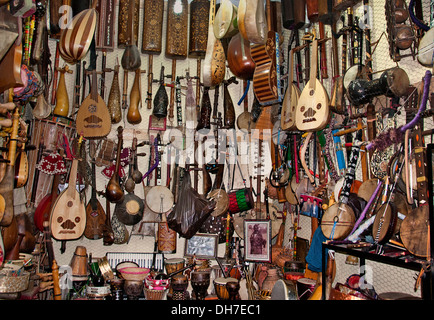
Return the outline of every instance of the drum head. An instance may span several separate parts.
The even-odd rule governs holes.
[[[397,220],[397,215],[395,207],[392,203],[386,203],[381,206],[377,212],[375,219],[372,226],[372,235],[375,241],[381,244],[383,244],[390,240],[395,231]]]
[[[368,80],[367,72],[367,68],[363,65],[360,74],[359,73],[359,65],[355,65],[351,67],[345,72],[345,73],[343,81],[343,85],[345,89],[347,89],[351,81],[358,79],[363,79]]]
[[[358,191],[358,193],[357,195],[363,199],[368,202],[376,189],[378,184],[379,179],[368,179],[362,183]]]
[[[172,207],[174,203],[174,198],[173,194],[167,187],[163,186],[153,186],[148,192],[146,196],[146,203],[151,211],[158,213],[165,213],[169,211]]]
[[[335,202],[334,204],[327,209],[323,215],[322,221],[320,226],[323,233],[326,238],[336,240],[341,240],[345,238],[351,232],[356,220],[355,216],[352,209],[349,205],[342,203]]]
[[[282,279],[278,279],[273,287],[271,294],[271,300],[297,300],[297,291],[295,286],[293,282],[291,281],[286,281]]]
[[[396,67],[386,71],[387,73],[387,78],[388,86],[390,90],[396,97],[400,97],[405,95],[407,92],[410,85],[410,81],[408,76],[406,72],[402,69],[398,67]]]
[[[212,216],[217,217],[222,215],[226,213],[229,207],[229,198],[225,190],[221,189],[215,189],[210,192],[207,197],[209,199],[213,199],[216,201],[216,205],[214,209],[211,213]]]
[[[250,112],[244,111],[246,112],[241,113],[237,118],[237,123],[238,129],[239,129],[244,132],[250,132],[250,131],[252,128],[253,123],[252,118]]]

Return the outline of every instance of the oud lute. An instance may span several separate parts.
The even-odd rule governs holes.
[[[216,0],[211,0],[210,6],[209,17],[208,33],[207,46],[206,53],[204,59],[204,64],[202,72],[203,83],[205,87],[213,87],[220,84],[224,80],[225,74],[225,60],[226,62],[225,52],[221,41],[215,37],[214,32],[214,27],[216,4]]]
[[[76,187],[78,164],[79,159],[75,157],[72,161],[68,183],[68,187],[59,194],[51,210],[50,217],[50,226],[52,237],[58,240],[74,240],[79,238],[83,235],[86,224],[86,210],[85,205]],[[80,149],[81,141],[81,136],[80,138],[78,150]]]
[[[318,39],[314,36],[312,48],[311,67],[308,83],[302,91],[297,105],[295,118],[297,129],[301,131],[317,131],[322,130],[326,126],[330,119],[329,100],[327,92],[317,77],[318,57]]]
[[[87,139],[98,139],[106,137],[110,133],[112,121],[110,113],[104,101],[98,92],[97,79],[97,75],[96,70],[92,70],[92,81],[91,92],[82,103],[77,113],[76,122],[76,132]]]

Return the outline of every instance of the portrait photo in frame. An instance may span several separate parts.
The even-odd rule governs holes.
[[[190,239],[186,239],[184,250],[184,256],[194,256],[201,259],[212,259],[217,256],[218,242],[218,235],[214,234],[197,233],[192,237]]]
[[[257,262],[271,262],[271,220],[259,219],[245,219],[244,222],[244,234],[245,244],[244,246],[245,250],[244,255],[246,261]]]

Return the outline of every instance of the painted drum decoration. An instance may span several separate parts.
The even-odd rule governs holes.
[[[249,210],[253,208],[254,202],[250,189],[246,188],[242,189],[228,193],[229,201],[229,211],[231,214],[235,214],[241,212],[243,212]]]

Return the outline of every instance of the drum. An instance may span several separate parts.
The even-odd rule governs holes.
[[[214,209],[211,213],[212,216],[217,217],[222,215],[226,213],[229,207],[229,200],[228,195],[225,190],[221,189],[214,189],[208,194],[207,198],[209,199],[213,199],[216,201],[216,205]]]
[[[106,299],[111,293],[110,285],[105,285],[100,287],[94,286],[86,286],[86,295],[89,300],[106,300]]]
[[[188,279],[186,275],[182,274],[178,274],[174,276],[173,276],[171,280],[171,286],[174,291],[180,291],[182,292],[187,289],[188,285]]]
[[[183,267],[184,269],[185,261],[183,258],[170,258],[172,259],[167,259],[165,262],[165,266],[167,274],[170,275],[170,274],[182,269]]]
[[[343,85],[345,89],[346,90],[351,82],[352,81],[357,79],[361,79],[368,80],[367,69],[365,66],[361,66],[361,69],[359,73],[359,65],[355,65],[351,67],[345,72],[345,74],[343,80]]]
[[[193,289],[196,299],[197,300],[204,300],[206,296],[208,293],[207,291],[210,284],[210,271],[193,271],[190,275],[191,281],[191,285]]]
[[[38,159],[38,150],[41,146],[45,146],[43,152],[48,150],[52,152],[58,149],[58,146],[62,146],[66,140],[71,146],[76,132],[74,120],[64,117],[55,116],[44,119],[33,119],[32,124],[32,134],[29,144],[37,147],[36,151],[31,149],[28,153],[29,167],[28,166],[29,172],[35,172]],[[35,195],[34,202],[35,208],[46,195],[51,193],[51,186],[54,174],[48,174],[41,172],[39,175],[37,186],[35,188]],[[36,175],[29,175],[27,183],[25,187],[27,194],[31,194],[34,181]]]
[[[153,186],[149,191],[146,196],[146,203],[151,211],[158,213],[165,213],[169,211],[172,207],[174,203],[174,198],[173,194],[170,189],[164,186]]]
[[[218,277],[220,278],[217,278],[213,281],[216,294],[220,301],[221,300],[229,300],[229,292],[227,289],[226,284],[230,282],[237,282],[238,284],[238,280],[234,278],[230,277],[226,278],[222,277]]]
[[[350,82],[347,89],[348,97],[352,104],[357,107],[370,102],[373,97],[384,95],[388,97],[400,97],[406,94],[410,85],[409,77],[405,71],[398,67],[394,67],[383,72],[380,78],[370,81],[363,79],[357,79]]]
[[[166,300],[167,296],[167,291],[166,289],[162,289],[158,290],[152,289],[145,287],[144,288],[144,295],[147,301],[148,300]]]
[[[251,190],[247,188],[243,189],[242,189],[228,193],[229,201],[229,213],[234,214],[252,209],[254,205],[254,201],[252,195]]]
[[[312,294],[314,290],[316,283],[316,281],[312,279],[308,278],[302,278],[298,280],[297,281],[296,285],[297,289],[298,299],[301,300],[308,300],[309,298]]]
[[[271,300],[298,300],[297,293],[297,289],[293,281],[289,280],[278,279],[273,287],[271,295]]]

